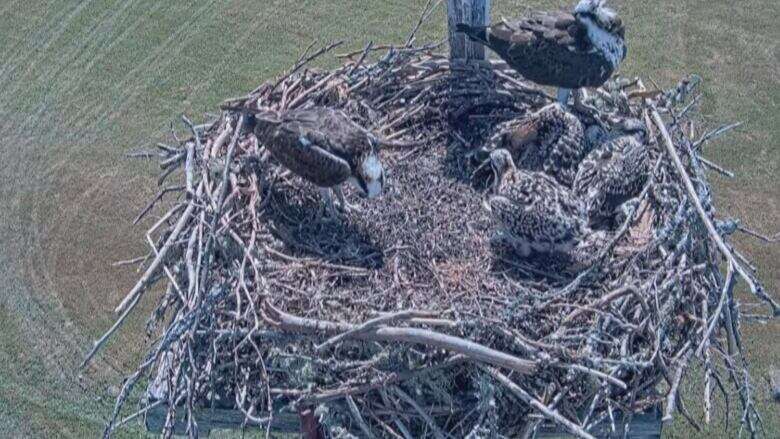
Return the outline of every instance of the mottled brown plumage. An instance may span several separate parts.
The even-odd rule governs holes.
[[[644,143],[644,130],[634,135],[624,135],[609,141],[589,154],[581,164],[575,178],[573,189],[575,194],[583,199],[587,207],[589,217],[595,221],[615,215],[617,208],[627,201],[637,196],[646,182],[650,171],[650,163],[647,148]]]
[[[519,168],[534,171],[543,171],[552,176],[561,184],[571,188],[579,164],[590,151],[584,139],[583,126],[577,117],[566,111],[559,103],[551,104],[532,114],[502,124],[499,128],[499,132],[491,141],[491,150],[502,148],[509,150],[517,162]]]
[[[621,20],[610,10],[603,6],[604,0],[582,0],[572,12],[533,12],[529,16],[514,20],[503,20],[488,27],[481,26],[459,25],[457,29],[467,34],[471,39],[486,45],[526,78],[539,84],[571,89],[600,86],[612,75],[626,55],[626,47],[624,41],[624,28]]]
[[[573,196],[571,192],[559,184],[552,178],[541,172],[530,172],[518,169],[514,165],[511,155],[508,151],[501,149],[491,152],[491,164],[497,177],[493,194],[488,199],[487,206],[498,223],[501,231],[521,256],[528,256],[533,251],[549,253],[571,251],[588,233],[583,207],[579,200]]]
[[[350,207],[343,199],[340,187],[345,182],[352,182],[362,194],[372,198],[378,196],[381,192],[384,181],[384,173],[378,154],[376,137],[355,123],[342,111],[327,108],[317,107],[316,108],[292,110],[275,113],[264,113],[256,115],[255,133],[260,143],[265,146],[275,159],[291,171],[322,189],[333,189],[346,208]],[[330,204],[328,195],[325,200]]]

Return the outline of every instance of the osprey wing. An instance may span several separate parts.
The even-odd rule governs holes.
[[[587,31],[571,14],[563,12],[537,12],[529,16],[513,21],[502,21],[488,28],[487,37],[489,46],[508,61],[522,62],[521,56],[526,55],[529,50],[549,49],[555,47],[568,51],[586,51],[590,49],[590,43],[587,37]]]
[[[352,174],[352,169],[337,141],[330,139],[328,133],[321,130],[320,122],[310,114],[287,115],[278,126],[270,131],[264,140],[268,148],[276,159],[294,173],[298,175],[320,187],[330,187],[338,185],[346,181]]]

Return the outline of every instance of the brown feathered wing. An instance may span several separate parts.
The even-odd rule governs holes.
[[[265,144],[275,159],[294,173],[320,187],[332,187],[343,183],[352,175],[360,158],[368,152],[370,147],[366,138],[366,132],[339,111],[321,108],[302,110],[295,110],[283,113],[278,119],[258,120],[256,131],[261,142]]]

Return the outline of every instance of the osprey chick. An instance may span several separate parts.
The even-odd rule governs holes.
[[[491,153],[490,162],[496,177],[494,192],[487,201],[486,206],[498,223],[502,233],[523,258],[529,256],[532,250],[546,253],[571,251],[588,233],[583,207],[570,191],[560,185],[552,178],[541,172],[529,172],[517,169],[509,152],[503,149],[499,149]]]
[[[553,103],[532,114],[504,123],[499,132],[492,140],[491,151],[500,148],[508,149],[517,160],[519,168],[536,171],[542,170],[567,187],[571,187],[579,164],[590,151],[587,147],[588,143],[584,142],[583,126],[577,117],[567,111],[559,104]]]
[[[601,86],[617,69],[626,56],[625,30],[621,20],[614,11],[605,6],[605,0],[581,0],[572,12],[534,12],[528,16],[511,21],[504,20],[488,27],[457,24],[457,31],[463,32],[471,39],[487,46],[497,54],[524,77],[538,84],[559,87],[559,100],[565,105],[572,89]]]
[[[264,145],[275,159],[292,172],[317,186],[326,202],[326,208],[330,214],[336,214],[330,191],[335,193],[343,209],[348,210],[357,209],[345,201],[341,186],[344,182],[348,182],[354,185],[362,195],[368,198],[375,198],[381,194],[384,184],[384,169],[379,157],[377,140],[375,136],[354,122],[342,111],[320,107],[290,110],[277,113],[262,113],[256,115],[255,133],[260,143]]]
[[[650,163],[646,144],[647,130],[643,122],[635,119],[624,119],[617,128],[624,134],[607,142],[590,153],[580,165],[573,186],[574,193],[584,200],[591,221],[597,221],[614,215],[619,207],[639,194],[646,182],[650,171]]]

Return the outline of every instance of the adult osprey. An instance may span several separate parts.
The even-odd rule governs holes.
[[[511,21],[504,20],[488,27],[458,24],[456,30],[465,33],[471,39],[488,46],[524,77],[538,84],[559,87],[558,98],[565,105],[572,89],[601,86],[617,69],[627,53],[623,23],[615,12],[605,6],[605,0],[581,0],[572,12],[535,12],[526,17]]]
[[[612,139],[590,153],[580,165],[573,186],[574,193],[584,200],[591,221],[599,221],[620,213],[619,208],[626,202],[637,196],[646,182],[650,172],[650,161],[646,144],[647,130],[643,122],[636,119],[626,119],[620,122],[618,129],[623,134]]]
[[[559,103],[553,103],[529,115],[506,122],[499,127],[499,132],[491,140],[491,149],[507,148],[517,160],[518,167],[534,171],[542,170],[567,187],[571,187],[579,164],[589,152],[588,143],[584,142],[584,129],[578,118],[565,110]]]
[[[354,122],[343,111],[320,107],[306,109],[297,109],[279,112],[268,112],[255,115],[256,123],[254,130],[259,142],[267,148],[275,159],[292,172],[317,186],[325,200],[328,213],[336,214],[330,191],[335,193],[343,209],[348,210],[357,209],[345,200],[341,187],[344,182],[351,182],[365,197],[374,198],[381,194],[384,183],[384,170],[378,154],[378,142],[375,136]]]
[[[529,172],[515,168],[511,154],[507,150],[499,149],[491,153],[490,162],[496,177],[494,192],[487,201],[486,206],[498,223],[503,235],[522,257],[528,257],[532,251],[549,253],[554,252],[569,252],[588,234],[587,223],[582,204],[570,191],[560,185],[552,178],[541,172]]]

